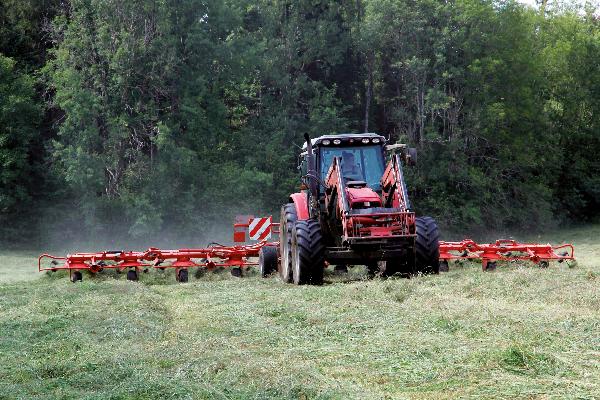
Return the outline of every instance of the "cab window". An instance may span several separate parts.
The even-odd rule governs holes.
[[[383,155],[380,146],[356,146],[352,147],[333,148],[321,147],[320,156],[320,169],[321,179],[324,181],[334,157],[342,157],[342,168],[344,172],[344,176],[346,180],[359,180],[367,182],[368,186],[374,190],[381,190],[380,181],[385,167]]]

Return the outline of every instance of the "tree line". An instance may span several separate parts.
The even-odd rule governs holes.
[[[297,155],[304,131],[314,136],[339,132],[376,132],[418,148],[420,165],[406,172],[415,211],[434,216],[444,228],[462,232],[484,226],[534,230],[566,222],[575,223],[597,219],[600,208],[600,25],[597,8],[575,8],[552,2],[537,10],[510,0],[297,0],[1,0],[0,7],[0,239],[4,243],[45,239],[55,232],[62,241],[106,235],[141,239],[189,237],[204,240],[210,237],[210,227],[229,226],[234,214],[278,214],[279,207],[298,186]]]

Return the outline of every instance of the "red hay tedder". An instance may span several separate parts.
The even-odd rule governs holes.
[[[106,269],[127,270],[127,280],[138,280],[140,270],[175,268],[177,282],[188,282],[188,268],[197,267],[212,269],[219,267],[231,267],[232,275],[241,276],[243,267],[258,265],[262,277],[277,271],[284,282],[299,284],[322,284],[324,269],[331,264],[343,270],[348,265],[366,265],[369,277],[395,275],[434,274],[448,270],[449,260],[481,260],[484,271],[495,269],[498,261],[528,260],[546,268],[550,261],[574,260],[574,247],[569,244],[559,246],[519,243],[513,240],[499,240],[491,244],[479,244],[469,239],[458,242],[440,242],[438,226],[432,217],[416,217],[409,201],[402,167],[416,165],[416,150],[402,145],[387,145],[384,137],[373,133],[326,135],[312,140],[307,136],[298,167],[302,172],[301,191],[290,195],[287,202],[282,206],[280,223],[274,224],[271,217],[255,218],[248,216],[239,218],[234,225],[234,243],[247,242],[246,237],[256,243],[228,246],[214,244],[206,248],[170,250],[151,248],[143,252],[127,251],[109,251],[94,253],[78,253],[60,257],[45,254],[39,257],[38,267],[40,271],[69,270],[72,282],[82,280],[82,270],[96,273]],[[269,242],[272,234],[279,234],[281,240]],[[44,265],[47,259],[51,260],[51,266]]]
[[[242,244],[227,246],[214,243],[206,248],[197,248],[170,250],[163,250],[152,247],[145,251],[131,251],[117,250],[92,253],[80,253],[70,254],[64,257],[44,254],[38,258],[38,270],[54,272],[61,270],[69,270],[70,279],[74,282],[83,280],[82,271],[87,271],[93,274],[98,273],[106,269],[114,269],[120,272],[127,271],[127,280],[138,280],[140,271],[148,272],[150,268],[161,270],[168,268],[174,268],[177,282],[188,282],[188,269],[194,267],[204,268],[211,270],[221,267],[230,268],[233,276],[241,276],[244,268],[261,264],[261,268],[267,267],[271,269],[276,268],[278,242],[267,242],[273,233],[278,234],[277,225],[272,223],[272,217],[256,218],[248,217],[244,222],[239,220],[234,223],[234,241],[239,242],[245,242],[246,230],[250,239],[262,241],[252,244]],[[50,260],[49,265],[43,265],[45,260]]]

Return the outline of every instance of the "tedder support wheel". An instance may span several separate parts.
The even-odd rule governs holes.
[[[440,270],[439,253],[439,231],[436,223],[434,219],[430,217],[418,217],[416,220],[416,238],[415,242],[416,264],[416,271],[425,274],[438,274]]]
[[[82,272],[80,271],[73,271],[71,275],[71,281],[74,283],[78,281],[82,281]]]
[[[482,261],[482,267],[483,271],[495,271],[497,267],[497,262],[495,261],[485,261],[485,259],[483,263]]]
[[[127,273],[127,280],[133,281],[137,281],[138,279],[138,274],[136,270],[134,269],[130,269]]]
[[[277,253],[277,248],[272,246],[265,246],[260,249],[259,254],[259,268],[260,274],[263,278],[269,275],[277,269],[278,256]]]
[[[439,272],[449,272],[449,265],[448,260],[442,260],[444,261],[440,261],[439,268]]]
[[[292,259],[293,281],[296,285],[309,284],[319,285],[323,283],[324,258],[325,248],[323,243],[320,225],[318,221],[314,219],[310,219],[296,222],[292,231]]]
[[[292,239],[292,230],[297,220],[297,214],[295,206],[292,202],[282,206],[280,224],[280,248],[281,260],[279,273],[283,282],[288,283],[292,283],[291,249]]]
[[[187,268],[182,268],[177,271],[176,280],[181,283],[185,283],[188,282],[189,273]]]

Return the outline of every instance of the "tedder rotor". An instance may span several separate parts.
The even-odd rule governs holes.
[[[193,267],[204,268],[211,270],[218,268],[231,268],[232,276],[242,276],[243,269],[251,266],[260,265],[261,273],[265,275],[276,268],[277,260],[277,242],[268,242],[273,234],[278,234],[277,224],[272,224],[272,217],[256,218],[251,216],[239,217],[234,224],[234,241],[239,243],[246,242],[246,231],[249,239],[258,242],[251,244],[238,244],[229,246],[213,243],[205,248],[189,248],[173,250],[165,250],[152,247],[144,251],[133,251],[117,250],[88,253],[76,253],[65,256],[56,256],[48,254],[42,254],[38,259],[38,270],[53,272],[64,270],[68,270],[72,283],[83,279],[82,271],[87,271],[93,275],[107,269],[113,269],[120,273],[126,271],[128,280],[138,281],[140,272],[147,272],[151,269],[164,270],[168,268],[174,268],[177,282],[187,282],[189,277],[188,270]]]

